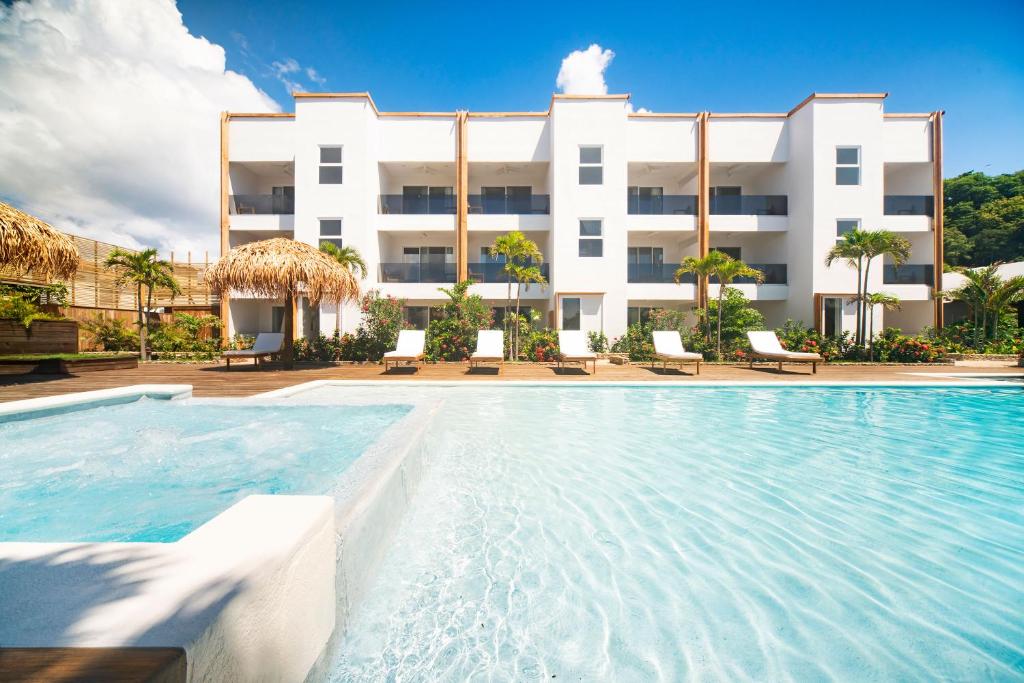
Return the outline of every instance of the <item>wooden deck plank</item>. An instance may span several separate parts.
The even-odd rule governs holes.
[[[0,648],[0,681],[39,682],[53,683],[94,681],[99,682],[123,683],[144,681],[148,683],[177,683],[186,681],[187,668],[185,651],[179,648],[141,647],[105,648]]]
[[[192,384],[196,397],[247,396],[317,379],[378,380],[449,380],[468,381],[491,380],[544,380],[653,382],[666,381],[755,381],[774,382],[807,381],[816,382],[839,381],[899,381],[926,379],[908,373],[948,374],[962,372],[1009,373],[1022,371],[1014,367],[988,368],[956,368],[952,366],[871,366],[823,365],[815,376],[802,365],[786,366],[780,374],[769,364],[749,369],[744,365],[725,365],[703,364],[700,376],[672,369],[664,371],[643,365],[598,364],[597,374],[586,374],[579,368],[567,368],[559,374],[552,365],[529,363],[506,363],[500,376],[491,368],[481,368],[470,373],[467,364],[427,364],[416,372],[404,367],[385,373],[379,365],[330,365],[301,367],[289,372],[271,363],[257,370],[251,365],[235,364],[229,373],[222,364],[173,364],[147,363],[133,369],[113,370],[66,376],[29,375],[0,376],[0,402],[144,383],[169,383]]]

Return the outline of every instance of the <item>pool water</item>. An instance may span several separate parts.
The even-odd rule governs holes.
[[[373,388],[374,397],[444,396],[444,404],[424,435],[433,460],[370,593],[333,655],[333,681],[583,680],[587,681],[772,680],[1004,680],[1024,678],[1024,392],[1016,388],[559,388],[545,387]],[[321,400],[353,390],[327,387],[311,392]]]
[[[327,405],[277,406],[143,399],[133,402],[0,424],[0,541],[176,541],[249,494],[322,494],[330,491],[341,473],[373,443],[381,433],[411,410],[411,405]]]

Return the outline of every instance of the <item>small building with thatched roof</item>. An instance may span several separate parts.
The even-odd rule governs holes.
[[[70,236],[58,231],[46,223],[8,204],[0,202],[0,267],[15,274],[31,273],[48,278],[64,280],[73,276],[79,265],[79,255],[76,245]]]
[[[268,299],[282,304],[280,326],[268,330],[285,332],[284,358],[287,367],[291,365],[297,301],[304,298],[314,308],[321,302],[338,303],[355,300],[360,295],[358,282],[354,274],[336,261],[309,244],[285,238],[273,238],[236,247],[223,256],[208,269],[204,277],[207,283],[225,297]]]

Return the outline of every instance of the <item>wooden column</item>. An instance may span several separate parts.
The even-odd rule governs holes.
[[[708,255],[710,248],[710,165],[708,149],[709,125],[710,121],[709,112],[702,112],[698,117],[698,148],[697,152],[698,174],[698,195],[697,199],[698,211],[697,221],[698,243],[698,256],[702,258]],[[707,281],[700,280],[697,284],[697,306],[706,306],[707,298]]]
[[[943,167],[943,148],[942,131],[943,111],[935,111],[932,117],[933,171],[933,231],[934,247],[933,251],[934,277],[933,291],[941,291],[943,286],[944,250],[944,190]],[[942,329],[944,322],[944,315],[943,302],[940,298],[934,298],[934,325],[935,329]]]
[[[456,225],[456,242],[455,251],[457,270],[457,280],[461,281],[468,278],[468,163],[467,142],[468,112],[459,110],[456,114],[456,200],[457,204]]]
[[[229,123],[230,117],[227,112],[222,112],[220,123],[220,255],[225,256],[230,249],[229,236],[229,199],[228,194],[230,181],[229,176]],[[230,334],[230,318],[229,293],[223,290],[220,294],[220,316],[223,326],[222,347],[228,347]]]

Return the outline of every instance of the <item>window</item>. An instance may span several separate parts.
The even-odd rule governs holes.
[[[580,330],[581,299],[575,297],[571,298],[562,298],[562,325],[561,329],[568,330]]]
[[[717,247],[711,247],[711,250],[720,252],[726,255],[735,260],[741,260],[741,247],[729,247],[719,246]]]
[[[860,185],[860,165],[861,163],[859,147],[836,147],[836,185]]]
[[[603,257],[602,221],[600,219],[582,219],[578,222],[580,226],[579,257]]]
[[[647,187],[631,186],[627,188],[628,198],[628,202],[627,209],[629,214],[640,215],[662,214],[664,210],[663,198],[664,194],[662,187]]]
[[[828,337],[836,337],[841,335],[842,329],[842,298],[825,297],[824,302],[824,334]]]
[[[838,219],[836,222],[836,233],[837,241],[842,241],[844,235],[852,230],[860,228],[861,223],[860,219]]]
[[[647,323],[651,313],[654,309],[654,307],[637,306],[631,306],[627,308],[627,325],[642,324]]]
[[[271,310],[272,316],[272,332],[283,332],[285,310],[284,306],[272,306]]]
[[[402,205],[402,214],[454,214],[456,210],[453,187],[449,186],[403,186]]]
[[[339,218],[330,218],[328,219],[319,219],[319,243],[322,244],[326,242],[333,243],[336,247],[340,248],[344,245],[341,238],[342,230],[342,220]]]
[[[603,182],[603,149],[601,146],[580,146],[579,185],[601,185]]]
[[[342,184],[343,175],[342,160],[342,146],[322,146],[319,149],[320,154],[319,177],[319,184]]]

